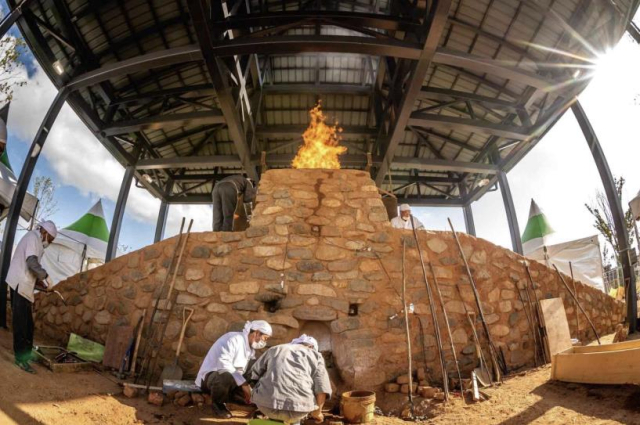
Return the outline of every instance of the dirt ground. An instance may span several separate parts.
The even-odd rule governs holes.
[[[14,365],[11,347],[11,333],[0,329],[0,424],[61,424],[166,424],[185,425],[214,423],[247,424],[247,412],[233,409],[238,416],[231,420],[217,421],[210,419],[208,409],[195,407],[179,408],[169,405],[158,407],[148,404],[144,398],[129,399],[123,396],[114,378],[93,372],[54,375],[42,366],[36,365],[37,375],[26,374]],[[459,397],[445,405],[418,400],[422,410],[430,413],[421,423],[442,424],[495,424],[506,425],[541,424],[640,424],[640,386],[604,386],[569,384],[549,381],[549,366],[507,378],[501,386],[484,390],[490,400],[466,406]],[[396,425],[405,422],[396,418],[376,417],[377,425]],[[404,401],[401,396],[395,395],[400,407]]]

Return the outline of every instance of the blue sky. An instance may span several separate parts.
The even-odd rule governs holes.
[[[527,157],[508,174],[521,231],[525,228],[531,198],[535,199],[545,212],[556,230],[556,240],[560,242],[596,234],[590,216],[584,207],[602,187],[594,162],[573,115],[568,112]],[[640,79],[636,76],[640,65],[640,47],[626,34],[620,43],[611,52],[603,53],[593,80],[580,99],[592,122],[615,175],[622,175],[628,180],[623,201],[627,203],[640,189],[640,174],[636,171],[640,152]],[[66,226],[84,214],[98,198],[102,198],[109,227],[124,170],[85,127],[69,107],[65,106],[51,132],[34,173],[52,177],[56,185],[59,211],[52,218],[59,226]],[[55,89],[29,53],[23,59],[25,67],[20,70],[28,81],[28,85],[16,90],[9,117],[9,154],[14,170],[18,174],[36,130],[55,95]],[[119,242],[135,249],[152,243],[159,202],[143,190],[132,187]],[[507,222],[501,197],[498,191],[487,194],[472,205],[478,236],[511,249]],[[195,218],[195,231],[211,229],[211,206],[171,206],[167,236],[177,233],[180,217]],[[465,230],[461,209],[447,208],[415,208],[415,212],[429,229],[448,230],[446,218],[451,217],[457,230]],[[0,9],[6,7],[0,1]]]

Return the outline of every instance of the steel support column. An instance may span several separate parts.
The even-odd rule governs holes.
[[[630,255],[630,245],[624,217],[624,211],[617,193],[615,182],[604,153],[597,137],[580,103],[577,100],[572,106],[572,110],[578,122],[588,144],[599,172],[606,195],[613,220],[618,243],[618,251],[621,262],[626,289],[627,299],[627,319],[629,323],[629,331],[632,333],[636,331],[637,321],[637,300],[635,276],[633,270]]]
[[[473,236],[476,236],[476,232],[472,209],[471,207],[471,203],[465,203],[462,208],[463,208],[463,212],[464,218],[465,223],[466,233]],[[467,189],[464,183],[459,184],[460,197],[465,201],[467,197]]]
[[[28,7],[32,0],[24,0],[14,8],[4,17],[0,23],[0,38],[4,37],[14,23],[22,16],[23,8]]]
[[[0,262],[0,327],[6,327],[7,284],[5,280],[7,275],[11,259],[17,226],[19,221],[23,203],[30,180],[47,137],[68,95],[68,91],[64,88],[59,91],[50,107],[41,124],[32,143],[20,173],[13,195],[8,214],[6,219],[1,251]]]
[[[161,201],[157,222],[154,239],[154,243],[160,242],[164,237],[168,213],[169,204],[165,201]]]
[[[519,227],[511,192],[506,173],[500,170],[497,175],[500,188],[503,199],[509,227],[513,251],[522,255],[523,253],[522,245]]]
[[[129,193],[135,172],[135,166],[130,165],[126,167],[115,209],[107,248],[105,262],[109,262],[116,257],[119,238],[123,218]]]

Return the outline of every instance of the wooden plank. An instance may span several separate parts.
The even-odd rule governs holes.
[[[545,347],[549,358],[558,353],[572,348],[570,333],[562,298],[539,300],[540,317],[542,321],[541,325],[545,328]]]
[[[595,345],[575,347],[572,352],[577,354],[582,353],[592,353],[601,352],[618,351],[630,349],[640,349],[640,340],[630,340],[632,341],[627,341],[616,343],[611,344]]]
[[[633,348],[614,351],[587,353],[574,353],[573,350],[556,354],[552,360],[551,379],[567,382],[597,384],[640,384],[640,368],[638,368],[638,359],[640,355],[640,349]]]
[[[105,349],[103,359],[103,365],[114,369],[119,370],[124,356],[127,350],[132,338],[134,330],[132,326],[124,325],[126,326],[117,326],[115,325],[110,327],[105,344]]]

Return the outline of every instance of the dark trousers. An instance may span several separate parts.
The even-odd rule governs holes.
[[[238,196],[235,186],[231,183],[225,182],[221,182],[215,185],[212,193],[213,203],[213,231],[232,231],[233,226],[234,214],[237,206]]]
[[[21,362],[25,362],[31,359],[32,349],[33,345],[34,325],[32,313],[32,303],[21,295],[16,291],[11,289],[12,324],[13,332],[13,345],[16,361]]]
[[[235,381],[232,375],[228,372],[218,372],[214,371],[207,374],[201,386],[202,391],[210,394],[214,403],[225,403],[231,401],[237,393],[242,391]]]

